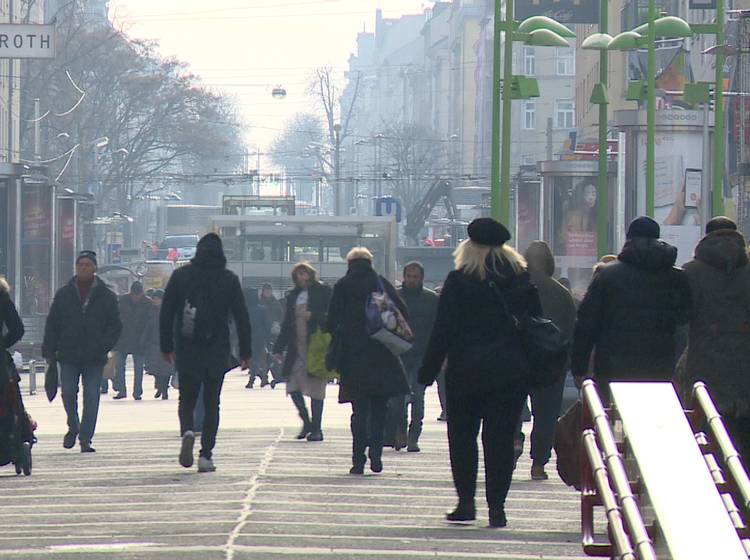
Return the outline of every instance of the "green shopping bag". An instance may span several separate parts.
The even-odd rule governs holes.
[[[307,352],[307,365],[308,373],[312,376],[328,380],[335,379],[339,379],[340,375],[337,371],[327,369],[325,363],[326,354],[332,338],[331,334],[317,329],[310,337]]]

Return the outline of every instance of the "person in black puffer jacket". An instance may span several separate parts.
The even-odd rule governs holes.
[[[430,386],[435,380],[447,355],[446,383],[448,436],[452,473],[459,501],[457,508],[446,516],[449,521],[475,520],[475,497],[478,460],[477,436],[481,424],[486,478],[486,493],[491,527],[503,527],[507,523],[504,508],[514,466],[514,434],[517,421],[528,392],[529,365],[512,316],[541,315],[541,306],[537,290],[531,283],[524,258],[506,244],[511,235],[502,224],[490,218],[479,218],[468,226],[469,239],[462,242],[455,252],[456,269],[448,275],[440,295],[436,319],[418,378],[419,383]]]
[[[242,370],[248,370],[251,353],[251,327],[242,289],[238,277],[227,269],[221,239],[217,234],[209,233],[200,239],[192,262],[174,271],[167,285],[160,313],[160,346],[165,359],[176,366],[179,376],[179,389],[180,395],[178,412],[182,437],[182,446],[179,458],[181,466],[188,468],[193,465],[194,423],[194,410],[202,386],[205,411],[198,468],[199,472],[210,472],[215,470],[212,458],[219,422],[219,399],[225,373],[235,367],[239,357]],[[230,317],[234,319],[239,343],[239,356],[231,356],[230,332],[229,325]]]
[[[572,355],[572,371],[579,384],[587,372],[590,355],[594,351],[594,377],[605,405],[609,402],[608,382],[614,380],[651,381],[671,381],[676,363],[675,338],[677,327],[687,322],[691,306],[690,286],[684,271],[675,267],[677,248],[659,240],[660,227],[653,219],[641,217],[633,221],[628,229],[626,242],[617,261],[602,268],[595,276],[579,308],[574,336]]]

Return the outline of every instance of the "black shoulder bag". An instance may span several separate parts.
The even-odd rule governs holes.
[[[530,369],[529,385],[533,388],[541,388],[549,386],[560,380],[564,375],[568,359],[569,343],[555,324],[551,320],[526,313],[520,318],[512,313],[499,287],[493,280],[488,283],[500,300],[506,313],[510,317],[519,338]]]

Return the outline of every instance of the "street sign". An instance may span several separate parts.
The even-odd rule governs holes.
[[[558,22],[566,24],[582,24],[586,23],[594,24],[599,22],[599,6],[600,0],[515,0],[515,6],[514,19],[521,21],[529,17],[541,15],[550,17]]]
[[[55,30],[54,25],[28,24],[7,24],[0,24],[0,58],[4,59],[13,58],[23,59],[44,58],[55,58]]]

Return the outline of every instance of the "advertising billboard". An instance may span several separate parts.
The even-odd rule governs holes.
[[[51,272],[51,219],[52,201],[50,187],[46,185],[26,184],[23,188],[22,202],[21,249],[21,262],[23,287],[21,305],[21,315],[26,316],[43,315],[47,313],[50,302]]]

